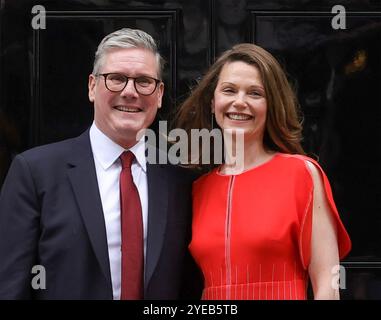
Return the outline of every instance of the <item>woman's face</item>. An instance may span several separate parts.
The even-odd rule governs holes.
[[[212,102],[212,112],[215,112],[216,121],[222,129],[241,129],[244,133],[245,141],[248,142],[257,140],[262,143],[265,129],[267,109],[266,96],[261,77],[257,67],[253,66],[241,61],[236,61],[225,64],[221,71]]]

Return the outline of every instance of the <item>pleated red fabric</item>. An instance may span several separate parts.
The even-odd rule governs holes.
[[[189,247],[192,254],[202,271],[205,279],[205,286],[202,299],[307,299],[308,269],[311,256],[311,245],[313,190],[313,179],[306,161],[314,162],[323,179],[325,192],[332,214],[336,223],[340,258],[346,257],[351,248],[351,242],[337,211],[328,179],[317,162],[305,156],[278,153],[266,163],[237,175],[221,175],[218,168],[198,179],[193,185],[193,208],[192,239]]]

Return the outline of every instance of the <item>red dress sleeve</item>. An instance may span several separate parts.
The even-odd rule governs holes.
[[[342,259],[351,251],[351,240],[341,220],[333,198],[331,187],[328,179],[321,167],[315,160],[307,157],[303,157],[305,161],[312,162],[318,169],[323,181],[323,187],[325,191],[326,198],[332,214],[336,223],[339,255],[339,258]],[[311,257],[311,244],[312,222],[313,198],[313,191],[309,200],[308,198],[307,206],[302,220],[299,241],[299,246],[300,254],[304,268],[307,269],[309,265]],[[307,162],[305,164],[309,173],[310,173]]]

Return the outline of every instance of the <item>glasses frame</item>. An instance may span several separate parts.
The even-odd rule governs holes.
[[[129,77],[123,74],[115,72],[111,72],[109,73],[103,73],[95,74],[95,76],[103,76],[104,78],[104,83],[106,88],[110,91],[115,93],[117,92],[121,92],[124,90],[128,83],[131,78],[133,81],[134,87],[137,93],[144,96],[149,96],[153,94],[156,91],[158,84],[162,82],[161,80],[149,76]],[[122,76],[127,79],[126,80],[124,86],[121,90],[111,90],[107,85],[107,76],[111,74],[116,74]],[[137,88],[136,85],[136,79],[140,78],[142,77],[151,79],[155,81],[155,86],[152,92],[148,94],[141,93]]]

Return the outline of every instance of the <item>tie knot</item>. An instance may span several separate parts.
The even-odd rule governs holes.
[[[135,155],[130,151],[126,151],[122,153],[120,157],[123,169],[127,168],[131,168],[132,163],[135,158]]]

